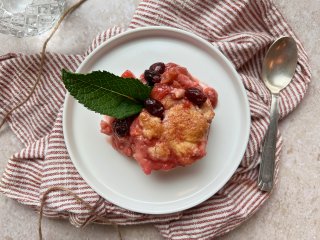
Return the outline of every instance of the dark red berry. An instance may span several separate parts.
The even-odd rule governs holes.
[[[193,103],[201,107],[207,99],[206,95],[203,92],[203,91],[197,88],[188,88],[187,90],[186,88],[185,94],[186,98]]]
[[[154,75],[153,78],[153,82],[155,83],[159,83],[161,80],[161,76],[159,75]]]
[[[154,73],[153,72],[149,70],[145,70],[144,75],[145,80],[148,81],[152,81]]]
[[[165,69],[165,64],[161,62],[157,62],[157,63],[152,64],[149,69],[150,70],[156,73],[160,74],[164,73]]]
[[[130,127],[133,121],[133,118],[131,117],[127,117],[129,118],[119,119],[115,119],[112,124],[112,128],[114,133],[119,137],[123,137],[128,136],[130,131]]]
[[[144,105],[146,109],[150,114],[163,119],[164,107],[161,102],[151,98],[147,98],[144,102]]]
[[[161,76],[157,73],[154,72],[150,70],[145,70],[144,75],[144,77],[147,82],[149,86],[154,86],[154,84],[160,82],[161,80]]]

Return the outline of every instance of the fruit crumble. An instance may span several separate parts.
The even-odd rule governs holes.
[[[153,87],[149,98],[144,101],[144,107],[140,113],[136,115],[122,119],[117,119],[106,115],[101,122],[101,132],[111,137],[113,147],[124,155],[134,158],[139,164],[145,173],[149,174],[154,170],[169,170],[179,166],[187,166],[202,158],[206,155],[206,149],[207,141],[210,125],[215,115],[214,110],[217,104],[218,98],[217,92],[212,88],[200,83],[197,79],[190,74],[186,68],[173,63],[165,64],[160,62],[152,65],[141,75],[140,80],[144,83]],[[122,78],[135,78],[134,74],[128,70],[122,74]]]

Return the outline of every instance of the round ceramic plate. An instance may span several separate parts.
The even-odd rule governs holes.
[[[119,75],[129,68],[137,77],[154,62],[173,62],[187,68],[192,75],[216,89],[219,95],[219,100],[214,120],[211,126],[208,141],[206,157],[187,167],[180,167],[168,172],[154,172],[150,175],[145,175],[135,160],[125,157],[115,150],[108,141],[108,137],[100,132],[100,122],[103,116],[88,110],[80,104],[71,96],[67,94],[64,107],[63,126],[66,145],[71,158],[79,173],[96,192],[107,200],[121,207],[141,213],[158,214],[172,213],[192,207],[204,201],[217,192],[230,178],[237,168],[244,154],[248,140],[250,128],[250,117],[248,101],[244,88],[239,76],[232,65],[221,52],[197,36],[181,30],[165,27],[147,27],[128,31],[114,37],[100,46],[91,53],[79,67],[78,72],[85,73],[97,70],[106,70]]]

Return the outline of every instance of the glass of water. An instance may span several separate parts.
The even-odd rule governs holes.
[[[0,0],[0,33],[14,35],[12,36],[21,37],[38,35],[50,29],[60,17],[64,9],[65,5],[65,0]]]

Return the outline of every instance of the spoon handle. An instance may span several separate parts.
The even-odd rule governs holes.
[[[270,114],[270,123],[265,139],[262,149],[261,161],[260,166],[258,181],[258,186],[260,190],[269,192],[273,189],[274,176],[275,162],[276,142],[278,123],[279,116],[278,107],[278,94],[272,94],[272,98]]]

